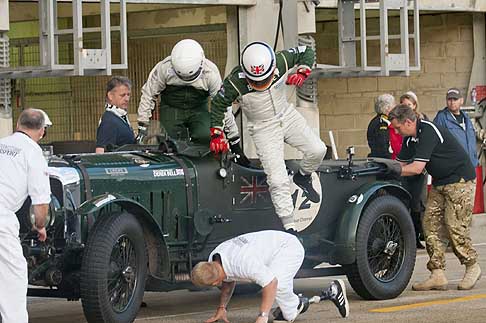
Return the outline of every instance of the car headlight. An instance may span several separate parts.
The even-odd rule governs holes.
[[[46,228],[46,229],[50,227],[54,224],[56,219],[56,215],[58,214],[61,209],[60,203],[59,202],[57,198],[52,194],[51,195],[51,201],[49,204],[48,212],[46,218],[46,220],[44,224]],[[30,211],[30,221],[33,227],[35,227],[35,215],[33,210],[33,206],[31,204]]]

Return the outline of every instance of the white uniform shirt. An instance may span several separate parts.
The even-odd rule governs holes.
[[[213,256],[219,254],[221,258],[223,268],[227,277],[226,281],[250,281],[264,287],[270,283],[275,278],[275,274],[271,271],[270,266],[272,261],[276,259],[278,253],[283,249],[287,247],[287,241],[297,238],[285,232],[269,230],[244,234],[224,242],[217,246],[210,255],[208,261],[214,261]]]
[[[33,205],[46,204],[50,203],[50,187],[47,163],[43,156],[42,151],[39,145],[27,135],[16,131],[14,134],[0,139],[0,214],[14,214],[22,205],[27,197],[30,196]]]

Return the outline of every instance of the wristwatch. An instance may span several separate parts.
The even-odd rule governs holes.
[[[267,317],[268,319],[269,313],[265,312],[264,312],[260,312],[257,317]]]

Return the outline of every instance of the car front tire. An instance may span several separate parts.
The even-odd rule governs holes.
[[[144,292],[147,272],[147,253],[141,225],[133,215],[127,212],[106,215],[98,219],[89,235],[83,256],[81,272],[81,297],[84,314],[88,322],[112,322],[121,323],[134,321],[141,304]]]

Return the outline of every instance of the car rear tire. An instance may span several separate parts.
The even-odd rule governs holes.
[[[100,217],[90,232],[83,256],[80,282],[83,311],[88,322],[133,322],[140,307],[143,297],[147,272],[147,253],[141,225],[133,215],[127,212],[123,212]]]
[[[377,300],[394,298],[401,294],[408,284],[414,269],[416,254],[415,236],[413,224],[407,208],[398,198],[386,194],[371,201],[364,211],[360,220],[356,236],[356,260],[353,264],[344,266],[349,282],[358,295],[367,300]]]

